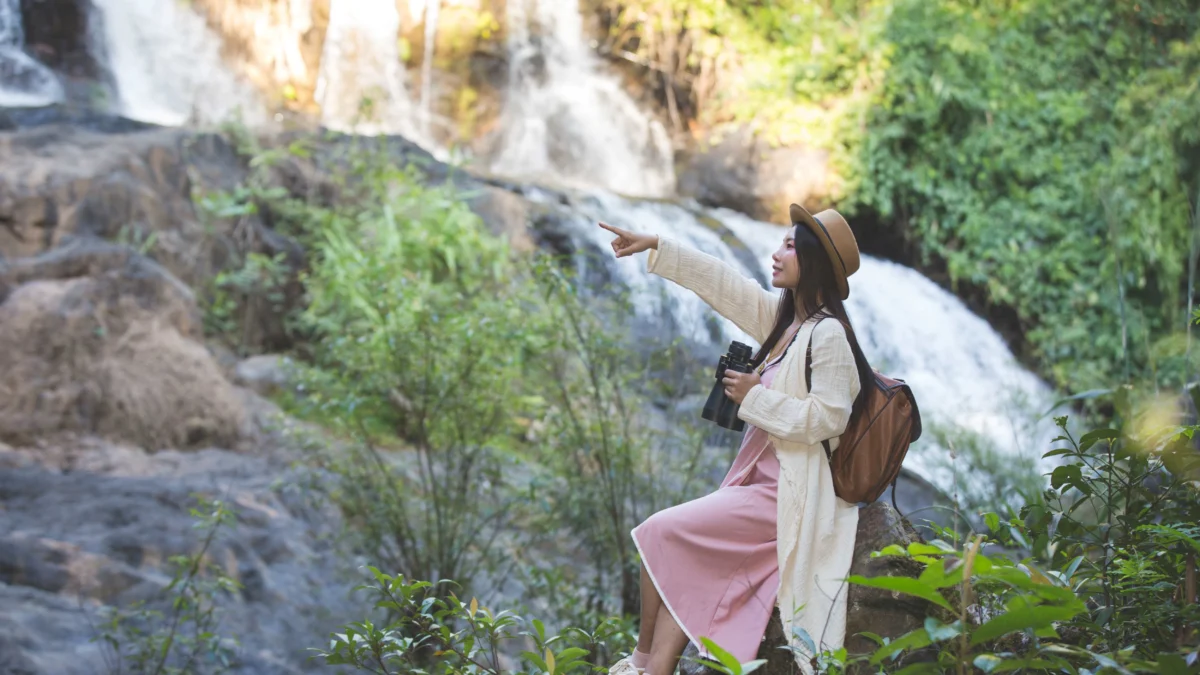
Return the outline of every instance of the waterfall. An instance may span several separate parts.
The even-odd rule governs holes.
[[[23,106],[40,106],[62,101],[64,93],[61,86],[54,74],[47,68],[33,59],[24,52],[24,34],[19,0],[0,0],[0,106],[18,107]]]
[[[425,9],[424,48],[423,53],[421,83],[421,121],[423,133],[427,138],[432,136],[433,63],[438,22],[441,2],[437,0],[430,0]]]
[[[947,492],[977,494],[990,489],[989,466],[1035,474],[1051,466],[1040,459],[1056,433],[1053,423],[1042,415],[1054,405],[1054,391],[1019,364],[1000,336],[957,298],[910,268],[864,255],[860,270],[853,276],[847,308],[864,351],[874,367],[910,383],[920,407],[925,428],[922,439],[913,445],[904,466]],[[731,339],[757,344],[727,320],[716,316],[694,293],[646,272],[644,259],[614,260],[611,255],[611,235],[596,226],[597,221],[672,238],[723,260],[766,287],[770,276],[770,256],[780,245],[785,229],[732,211],[622,198],[600,191],[572,203],[571,235],[581,249],[598,252],[612,275],[631,291],[639,321],[722,351]]]
[[[627,195],[664,196],[673,193],[675,183],[670,142],[664,127],[641,111],[615,78],[600,73],[598,61],[585,43],[578,0],[509,0],[506,4],[510,77],[501,118],[497,150],[489,168],[498,174],[547,182],[599,186]]]
[[[322,110],[322,124],[333,129],[364,134],[399,134],[426,146],[430,145],[415,123],[415,108],[406,86],[406,72],[400,57],[398,44],[400,17],[394,0],[332,0],[315,97]]]
[[[232,74],[222,61],[220,40],[208,27],[203,18],[186,4],[168,0],[92,0],[102,15],[104,49],[96,52],[107,54],[107,66],[116,82],[119,111],[124,116],[145,122],[173,126],[191,123],[214,124],[238,114],[249,124],[259,124],[266,119],[265,107],[251,85]]]

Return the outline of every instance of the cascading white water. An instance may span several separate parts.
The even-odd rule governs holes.
[[[421,117],[422,131],[426,137],[431,137],[433,116],[432,109],[434,72],[433,67],[437,30],[441,4],[440,0],[429,0],[425,8],[424,22],[425,24],[421,82]]]
[[[322,123],[327,127],[341,131],[365,134],[395,133],[403,135],[424,146],[429,147],[416,123],[416,109],[405,84],[406,72],[401,61],[398,44],[400,17],[394,0],[332,0],[315,96],[322,110]]]
[[[851,296],[846,305],[865,353],[874,366],[911,384],[921,410],[926,432],[912,448],[904,465],[943,490],[978,494],[989,489],[991,477],[979,466],[971,464],[972,453],[989,453],[1000,462],[1028,473],[1048,466],[1039,459],[1054,435],[1053,424],[1042,416],[1055,403],[1052,390],[1020,365],[997,333],[984,320],[970,312],[961,301],[915,271],[887,261],[864,256],[860,270],[851,278]],[[598,219],[617,226],[667,236],[719,258],[764,284],[770,277],[770,256],[781,243],[785,229],[724,209],[686,208],[669,203],[629,200],[599,192],[571,206],[580,214],[572,223],[575,240],[611,256],[611,235],[594,225]],[[722,351],[731,339],[756,344],[738,328],[716,316],[695,294],[646,272],[644,259],[614,261],[611,270],[633,292],[636,310],[643,319],[669,321],[686,337],[703,343],[712,341],[711,322],[721,326],[716,339]],[[748,251],[740,255],[726,242],[731,233]]]
[[[63,90],[54,74],[47,68],[33,59],[24,52],[24,33],[20,8],[20,0],[0,0],[0,106],[40,106],[54,103],[63,100]]]
[[[498,174],[553,183],[603,187],[622,194],[642,196],[666,196],[673,192],[675,183],[670,142],[664,127],[641,111],[615,79],[601,73],[595,56],[585,43],[578,0],[509,0],[506,4],[510,77],[501,119],[498,150],[489,168]]]
[[[260,124],[266,119],[265,107],[252,86],[234,75],[221,60],[220,40],[208,27],[203,18],[185,3],[157,0],[92,0],[102,15],[103,35],[95,37],[104,41],[105,49],[96,51],[107,54],[107,66],[115,80],[120,113],[126,117],[150,123],[174,126],[190,123],[211,124],[221,122],[238,113],[247,124]]]

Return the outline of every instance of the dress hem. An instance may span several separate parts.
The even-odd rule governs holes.
[[[697,649],[701,658],[711,658],[705,647],[690,631],[671,606],[665,595],[661,586],[655,577],[652,567],[648,563],[636,534],[637,528],[630,532],[636,548],[649,577],[656,590],[663,605],[688,639]]]

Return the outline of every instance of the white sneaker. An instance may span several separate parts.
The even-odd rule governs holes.
[[[621,659],[612,666],[608,671],[609,675],[643,675],[644,669],[637,668],[633,665],[632,658],[632,654]]]

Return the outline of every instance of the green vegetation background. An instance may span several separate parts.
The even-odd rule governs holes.
[[[1143,375],[1176,385],[1190,369],[1184,363],[1189,251],[1194,260],[1193,209],[1200,185],[1200,46],[1200,3],[1194,1],[990,0],[592,0],[593,8],[607,17],[611,45],[640,54],[660,67],[647,77],[669,73],[705,128],[725,122],[749,123],[778,144],[803,143],[830,150],[838,173],[835,198],[855,217],[899,229],[927,268],[946,272],[952,285],[1010,314],[1024,336],[1023,355],[1064,390],[1080,391]]]

